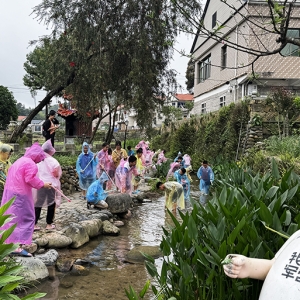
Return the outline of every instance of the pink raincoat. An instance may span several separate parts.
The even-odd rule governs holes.
[[[52,145],[51,140],[47,140],[42,146],[43,151],[44,150],[46,157],[44,160],[37,164],[38,168],[38,172],[37,176],[44,182],[51,182],[52,186],[60,190],[61,188],[60,178],[62,174],[62,170],[60,165],[58,161],[53,157],[55,150]],[[57,191],[53,191],[53,189],[48,189],[42,188],[39,191],[33,188],[33,196],[35,207],[51,206],[55,202],[57,207],[59,207],[61,203],[61,195]]]
[[[2,205],[8,202],[12,197],[17,197],[11,207],[7,210],[6,214],[11,214],[13,218],[10,222],[4,225],[1,229],[6,229],[17,223],[16,227],[12,234],[6,239],[6,243],[31,244],[32,240],[32,235],[34,230],[35,216],[34,204],[32,194],[32,188],[40,189],[44,186],[44,182],[37,177],[38,168],[36,164],[44,160],[46,156],[42,148],[38,143],[34,143],[31,147],[27,149],[23,157],[17,160],[9,169],[3,194]]]
[[[129,163],[129,162],[122,159],[119,165],[116,170],[115,177],[115,183],[117,187],[121,193],[126,193],[131,194],[132,192],[132,179],[133,175],[138,176],[139,175],[137,170],[135,166],[130,168]]]
[[[180,163],[176,162],[174,162],[170,164],[170,168],[167,175],[166,180],[167,180],[172,176],[174,175],[174,172],[180,169]]]
[[[97,178],[101,178],[100,177],[103,172],[101,165],[102,166],[106,166],[109,159],[108,157],[108,153],[107,151],[103,151],[103,149],[98,153],[97,157],[98,157],[97,174]]]
[[[161,151],[158,156],[158,159],[157,164],[160,165],[168,160],[165,156],[164,153],[164,151]]]
[[[113,187],[112,179],[113,181],[115,177],[115,174],[116,168],[111,155],[108,155],[108,159],[105,166],[105,169],[110,178],[109,177],[109,181],[106,182],[106,190],[111,190]]]

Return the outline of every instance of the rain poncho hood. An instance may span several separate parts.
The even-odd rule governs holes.
[[[50,139],[46,141],[42,146],[42,148],[44,151],[45,152],[51,156],[53,156],[54,155],[56,151],[54,147],[53,147]]]
[[[11,151],[12,150],[13,150],[12,146],[11,146],[7,144],[2,144],[1,142],[0,147],[0,152],[6,153]]]
[[[45,159],[46,155],[43,150],[39,143],[34,143],[31,147],[26,149],[26,151],[24,155],[24,157],[30,158],[36,163],[38,163]]]

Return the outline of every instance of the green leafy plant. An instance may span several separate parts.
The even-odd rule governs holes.
[[[1,231],[0,246],[0,299],[5,300],[30,300],[39,299],[45,296],[45,293],[35,293],[21,298],[14,294],[25,282],[23,277],[19,276],[22,266],[18,265],[14,260],[8,257],[9,254],[19,247],[18,245],[10,243],[11,244],[6,244],[5,241],[11,234],[14,230],[16,226],[16,223],[9,228]],[[5,215],[5,213],[14,201],[14,197],[4,205],[0,207],[0,227],[7,223],[11,220],[11,215]]]
[[[251,170],[242,168],[237,165],[233,165],[226,169],[220,171],[216,177],[214,195],[205,208],[194,202],[192,213],[180,214],[180,222],[170,213],[174,226],[170,229],[164,229],[164,235],[160,247],[164,257],[161,270],[159,273],[153,259],[149,256],[146,265],[149,274],[157,280],[158,284],[152,287],[155,295],[163,295],[162,299],[168,299],[172,297],[183,300],[193,299],[197,300],[204,299],[212,300],[227,299],[247,300],[258,299],[261,288],[262,282],[249,279],[233,280],[225,276],[222,267],[221,262],[228,253],[239,253],[251,257],[271,259],[285,241],[284,236],[289,236],[300,228],[300,213],[299,208],[300,188],[300,177],[291,169],[281,175],[275,160],[272,160],[270,171],[263,174],[253,174]]]
[[[148,280],[141,291],[138,294],[130,285],[129,291],[125,289],[126,295],[129,300],[135,300],[144,299],[144,297],[150,286],[150,281]]]

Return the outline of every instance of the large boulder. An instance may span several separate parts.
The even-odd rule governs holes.
[[[78,248],[83,245],[89,241],[89,236],[87,231],[86,228],[81,225],[82,224],[71,223],[67,229],[65,230],[64,234],[72,240],[71,247],[74,248]]]
[[[110,194],[106,199],[107,205],[108,203],[108,208],[110,211],[110,212],[114,214],[119,213],[123,213],[128,211],[128,210],[131,206],[132,201],[130,196],[127,194],[115,193],[117,194]]]
[[[102,229],[103,225],[102,221],[99,219],[91,219],[93,220],[89,220],[83,221],[79,223],[86,231],[89,237],[93,237],[97,236],[102,233]]]
[[[26,282],[30,282],[44,279],[48,277],[49,273],[47,268],[45,264],[40,259],[33,257],[16,257],[15,259],[19,264],[23,266],[23,267],[19,275],[24,277]]]
[[[106,235],[113,235],[115,236],[120,234],[120,229],[108,221],[104,221],[103,224],[103,234]]]
[[[47,266],[49,266],[54,265],[57,260],[59,255],[57,251],[53,249],[50,249],[49,251],[43,254],[36,255],[35,257],[39,259]]]
[[[54,231],[56,232],[51,232],[46,234],[46,239],[47,237],[48,241],[47,247],[50,248],[64,248],[68,246],[72,243],[72,239],[69,237],[58,231]]]
[[[144,253],[154,258],[157,258],[163,255],[162,254],[160,251],[159,246],[137,246],[129,251],[126,256],[126,260],[129,262],[134,263],[144,263],[145,259],[146,259],[144,255],[142,254]]]

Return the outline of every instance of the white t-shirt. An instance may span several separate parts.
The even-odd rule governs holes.
[[[275,255],[275,261],[268,274],[264,282],[260,295],[259,300],[300,300],[300,229],[290,237]]]

